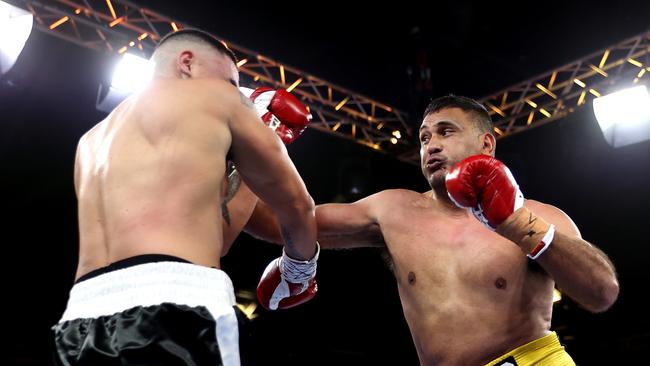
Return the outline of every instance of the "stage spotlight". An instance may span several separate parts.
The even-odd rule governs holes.
[[[120,103],[131,94],[140,90],[148,84],[153,74],[153,65],[149,60],[126,53],[122,57],[113,74],[112,82],[110,88],[100,84],[96,107],[98,110],[109,113]]]
[[[0,1],[0,76],[8,72],[15,63],[23,48],[31,32],[33,23],[33,18],[32,14],[24,10],[4,2]]]
[[[133,93],[140,90],[146,86],[151,79],[153,72],[153,64],[148,60],[128,53],[124,54],[113,75],[111,87]]]
[[[618,147],[636,143],[650,139],[650,97],[646,85],[642,85],[636,87],[625,89],[594,99],[593,106],[595,116],[606,140],[612,147]]]

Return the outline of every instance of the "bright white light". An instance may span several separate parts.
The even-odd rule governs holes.
[[[111,85],[113,88],[132,93],[141,90],[148,84],[152,77],[154,69],[153,63],[148,60],[131,54],[125,53],[114,72]]]
[[[602,131],[604,132],[616,125],[634,125],[645,122],[650,124],[650,98],[646,86],[642,85],[637,87],[626,89],[598,98],[594,99],[593,103],[594,113]]]
[[[31,32],[33,23],[33,18],[32,14],[24,10],[0,1],[0,75],[5,73],[13,66],[21,52]]]
[[[593,100],[594,113],[597,119],[606,141],[613,147],[620,147],[650,140],[650,98],[646,86],[640,86],[623,90]]]

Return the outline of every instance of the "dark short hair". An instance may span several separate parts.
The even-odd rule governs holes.
[[[158,43],[156,47],[156,51],[164,44],[170,40],[181,40],[179,39],[193,40],[206,43],[221,53],[229,57],[236,65],[237,59],[234,53],[224,43],[205,31],[193,28],[185,28],[180,30],[166,34]]]
[[[489,133],[493,134],[493,127],[491,118],[488,112],[484,106],[475,100],[467,97],[451,95],[440,97],[432,100],[427,107],[422,118],[426,118],[429,114],[434,113],[447,108],[458,108],[474,116],[473,121],[478,130],[484,133]]]

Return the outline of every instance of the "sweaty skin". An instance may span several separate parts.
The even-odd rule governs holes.
[[[406,190],[388,190],[367,198],[365,204],[371,206],[376,225],[380,227],[384,242],[390,254],[404,313],[422,364],[431,365],[476,365],[487,362],[513,348],[548,334],[551,320],[553,280],[536,265],[528,262],[518,246],[487,229],[466,211],[454,209],[428,195]],[[336,215],[334,207],[318,206],[317,215]],[[526,204],[539,212],[547,210],[541,204],[528,200]],[[332,212],[320,211],[322,207]]]
[[[78,145],[75,167],[75,186],[77,191],[80,235],[80,253],[76,279],[90,271],[131,256],[154,253],[173,255],[200,265],[219,268],[220,258],[230,245],[224,246],[221,203],[223,192],[226,155],[231,150],[242,177],[257,195],[273,202],[276,208],[284,209],[283,215],[289,224],[295,217],[296,224],[291,226],[301,239],[315,234],[315,224],[313,220],[313,203],[280,141],[259,119],[249,101],[226,81],[210,79],[186,79],[158,78],[148,88],[126,100],[107,117],[82,137]],[[308,256],[313,255],[313,240],[300,240]]]
[[[209,119],[195,96],[204,85],[196,81],[167,79],[157,81],[143,92],[128,99],[84,136],[79,143],[75,169],[79,205],[80,253],[77,277],[91,270],[126,257],[149,253],[156,253],[173,255],[201,265],[218,267],[222,243],[220,200],[225,167],[225,156],[230,145],[230,135],[226,123],[206,123]]]
[[[420,131],[422,172],[433,190],[423,193],[400,189],[383,191],[349,204],[325,204],[317,206],[316,213],[319,241],[322,248],[347,248],[369,246],[381,246],[387,248],[398,287],[401,303],[422,365],[477,365],[484,364],[517,347],[550,333],[554,284],[586,309],[596,312],[604,311],[616,300],[618,285],[613,267],[604,253],[582,239],[577,228],[570,218],[556,207],[533,200],[526,200],[524,205],[537,216],[557,227],[552,246],[535,262],[528,259],[518,245],[482,225],[471,213],[454,205],[447,196],[444,179],[451,167],[466,157],[478,154],[494,154],[495,137],[476,130],[468,115],[458,108],[448,108],[429,114],[424,120]],[[272,242],[281,243],[275,219],[264,202],[258,202],[244,230],[257,237]]]

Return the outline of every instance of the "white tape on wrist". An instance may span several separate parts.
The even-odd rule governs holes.
[[[555,231],[555,226],[551,224],[548,230],[540,242],[527,256],[529,258],[535,260],[550,247],[551,244],[554,237]]]
[[[320,251],[320,247],[318,243],[316,243],[316,252],[313,258],[307,261],[293,259],[287,255],[285,250],[283,250],[283,254],[281,258],[279,267],[283,278],[287,281],[293,283],[301,283],[306,282],[315,277],[317,266],[317,262]]]

